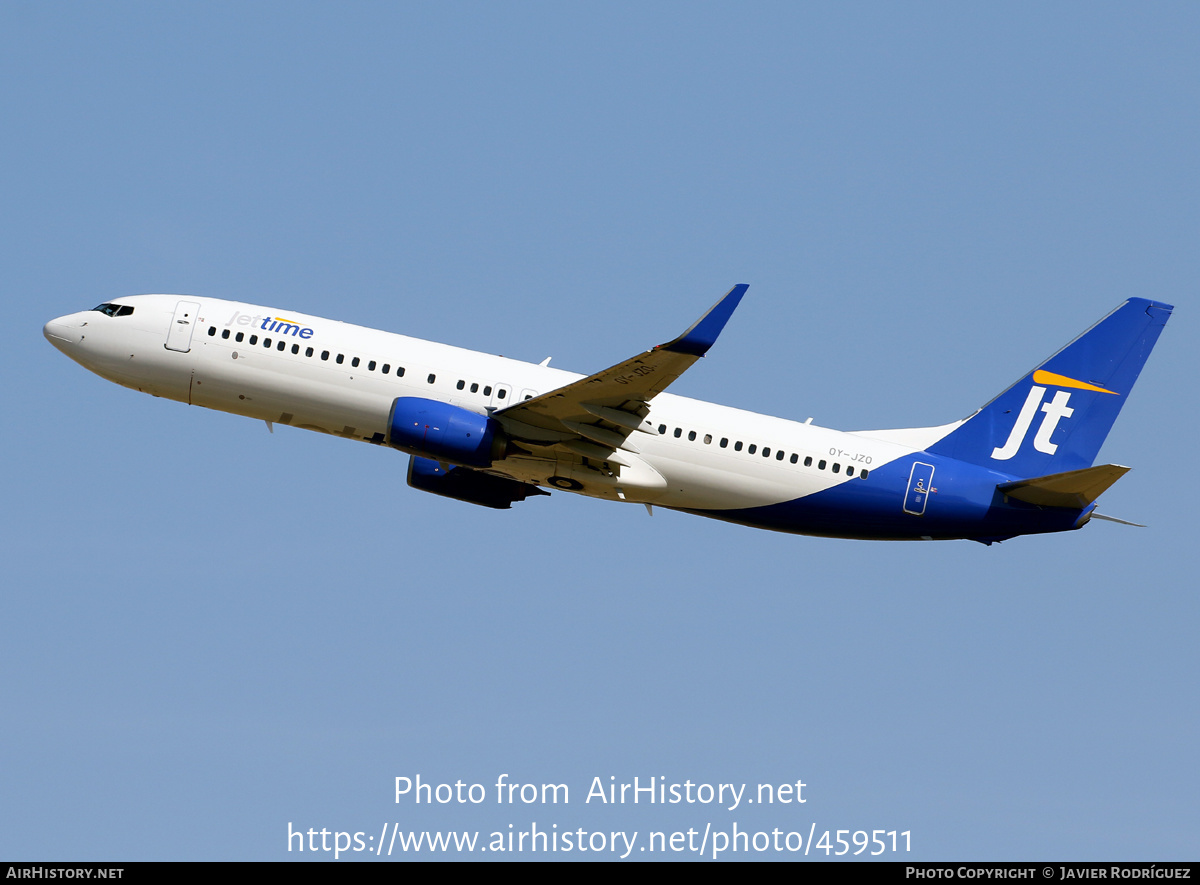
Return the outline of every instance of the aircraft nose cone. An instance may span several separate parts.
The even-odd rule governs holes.
[[[64,322],[64,318],[55,318],[46,323],[43,328],[43,335],[52,345],[61,350],[78,339],[78,335]]]

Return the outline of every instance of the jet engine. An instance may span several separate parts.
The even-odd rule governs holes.
[[[486,467],[503,458],[507,447],[507,440],[498,422],[488,416],[434,400],[411,397],[401,397],[394,400],[389,416],[387,445],[409,453],[436,461],[476,467]]]
[[[549,493],[531,484],[504,477],[483,473],[463,467],[445,466],[429,459],[413,456],[410,460],[407,482],[411,487],[443,496],[497,509],[509,509],[513,503],[534,495],[549,495]]]

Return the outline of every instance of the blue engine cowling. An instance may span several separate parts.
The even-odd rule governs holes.
[[[534,495],[549,495],[549,493],[531,484],[504,477],[483,473],[463,467],[444,466],[435,461],[415,456],[410,459],[408,483],[411,487],[439,495],[496,509],[509,509],[513,503]]]
[[[387,444],[412,454],[440,461],[476,467],[485,467],[502,458],[506,447],[506,439],[498,423],[494,419],[448,404],[424,398],[401,397],[394,400],[389,417]]]

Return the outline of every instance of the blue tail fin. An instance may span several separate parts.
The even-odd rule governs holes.
[[[1130,299],[1036,368],[931,447],[929,451],[1022,477],[1031,477],[1085,468],[1091,466],[1173,309],[1171,305],[1138,298]]]

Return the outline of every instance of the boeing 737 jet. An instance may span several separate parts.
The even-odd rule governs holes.
[[[91,371],[117,384],[181,402],[391,447],[409,454],[408,483],[417,489],[497,509],[555,489],[598,498],[656,506],[782,532],[859,539],[970,539],[989,544],[1019,535],[1078,529],[1097,515],[1095,500],[1130,468],[1093,462],[1173,308],[1137,297],[1128,300],[971,416],[939,427],[843,432],[668,394],[667,388],[711,348],[748,288],[738,284],[681,336],[588,376],[395,334],[251,304],[166,294],[125,297],[47,322],[43,334],[55,347]]]

